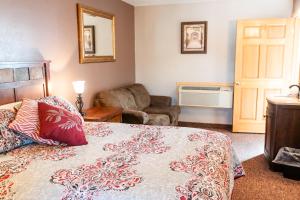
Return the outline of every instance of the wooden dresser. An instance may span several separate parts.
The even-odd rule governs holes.
[[[289,97],[272,97],[267,99],[268,105],[267,109],[266,122],[266,126],[265,143],[264,152],[265,156],[269,162],[272,169],[276,166],[272,164],[272,161],[276,156],[280,148],[285,146],[295,148],[300,148],[300,102],[297,98]]]

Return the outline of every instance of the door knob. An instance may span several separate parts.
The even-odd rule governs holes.
[[[235,82],[235,85],[239,86],[240,84],[240,82]]]

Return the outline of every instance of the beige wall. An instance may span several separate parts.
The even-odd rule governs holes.
[[[75,80],[86,80],[86,91],[84,94],[84,99],[87,107],[91,105],[93,95],[100,90],[116,87],[134,82],[135,77],[134,60],[134,8],[131,6],[119,0],[0,0],[0,61],[25,61],[40,60],[44,59],[52,61],[51,66],[51,81],[53,94],[62,96],[72,101],[76,100],[71,82]],[[88,64],[79,64],[77,31],[76,4],[78,2],[116,15],[116,62]]]
[[[234,79],[235,43],[236,21],[239,19],[287,17],[291,16],[292,4],[292,0],[221,0],[200,3],[158,6],[138,7],[135,10],[135,21],[136,81],[144,84],[152,94],[165,95],[171,95],[175,100],[176,96],[176,82],[223,82],[232,83]],[[184,55],[180,53],[180,23],[184,21],[208,21],[208,53],[203,55],[199,54],[188,54]],[[227,109],[214,109],[184,108],[179,120],[185,121],[211,123],[232,124],[232,111]]]

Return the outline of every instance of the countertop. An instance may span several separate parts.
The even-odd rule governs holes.
[[[274,96],[270,97],[267,97],[267,101],[274,104],[279,105],[293,105],[298,106],[296,105],[300,106],[300,98],[299,100],[297,96]]]

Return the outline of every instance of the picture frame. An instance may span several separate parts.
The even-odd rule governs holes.
[[[95,54],[96,50],[95,45],[95,26],[93,25],[87,25],[89,26],[84,26],[84,34],[83,32],[84,38],[84,48],[85,54]]]
[[[182,22],[181,25],[181,53],[184,54],[206,54],[207,52],[207,21],[195,21],[191,22]]]

